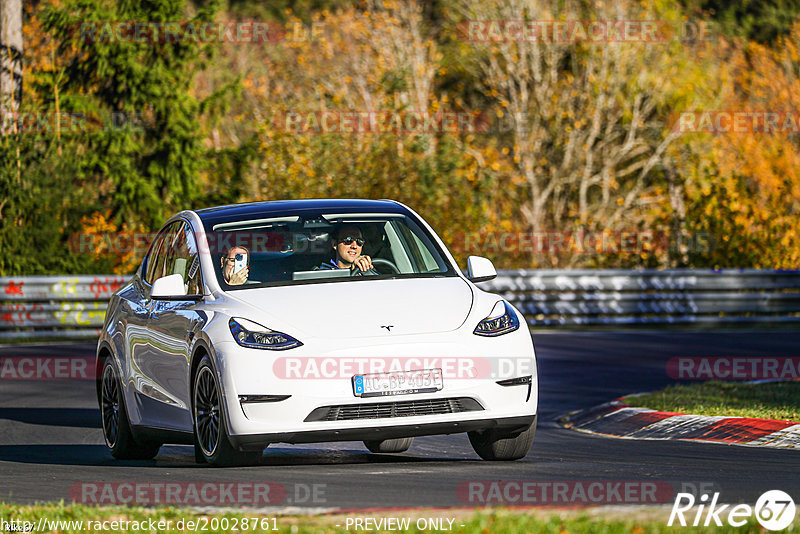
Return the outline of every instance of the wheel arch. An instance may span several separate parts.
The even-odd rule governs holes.
[[[208,356],[212,360],[212,364],[216,373],[216,366],[214,363],[214,354],[211,348],[205,340],[199,337],[192,348],[190,361],[188,382],[189,386],[189,393],[190,409],[193,414],[194,406],[194,400],[193,395],[195,378],[197,369],[204,356]]]
[[[204,356],[208,356],[211,364],[212,370],[217,380],[217,385],[220,392],[220,400],[222,408],[225,412],[225,418],[227,430],[230,436],[234,433],[231,424],[230,411],[237,405],[226,395],[225,381],[221,370],[226,364],[219,362],[219,357],[208,339],[204,336],[198,336],[191,350],[191,358],[189,368],[189,407],[194,425],[194,384],[197,369]]]
[[[111,358],[113,363],[113,350],[107,342],[104,341],[99,344],[95,361],[95,377],[96,391],[98,402],[101,402],[102,375],[104,366],[107,359]]]

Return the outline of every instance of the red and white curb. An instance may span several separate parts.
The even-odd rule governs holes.
[[[673,412],[663,412],[645,408],[631,407],[618,400],[583,410],[569,413],[559,419],[561,426],[585,432],[633,439],[680,440],[710,442],[755,446],[762,446],[800,449],[800,423],[791,421],[738,417],[687,415]]]

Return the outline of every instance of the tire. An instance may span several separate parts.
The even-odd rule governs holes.
[[[195,458],[198,463],[206,463],[212,466],[236,466],[257,464],[263,451],[240,451],[231,444],[228,434],[224,411],[222,408],[220,390],[217,378],[207,354],[202,359],[196,370],[193,381],[192,408],[195,451]]]
[[[413,443],[414,437],[409,437],[407,438],[402,438],[390,439],[379,441],[363,441],[368,450],[374,453],[401,453],[407,451]]]
[[[156,456],[161,444],[135,439],[131,431],[124,400],[124,396],[112,361],[110,357],[104,361],[100,392],[100,402],[101,420],[105,442],[114,458],[119,459],[151,459]]]
[[[538,413],[531,426],[521,432],[514,434],[493,429],[481,432],[474,431],[468,433],[470,442],[474,450],[482,459],[492,461],[498,460],[505,461],[515,460],[525,457],[533,445],[538,417]]]

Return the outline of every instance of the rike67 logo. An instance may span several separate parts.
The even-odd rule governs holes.
[[[672,527],[676,519],[678,524],[682,526],[718,526],[723,526],[723,516],[730,526],[737,527],[744,526],[753,515],[763,528],[772,531],[783,530],[792,524],[796,511],[796,506],[791,496],[780,490],[770,490],[761,495],[753,508],[747,504],[739,504],[731,508],[729,504],[718,504],[720,494],[715,492],[709,503],[709,494],[702,494],[697,504],[695,497],[690,493],[678,493],[669,518],[668,526]],[[691,510],[697,505],[695,510]]]

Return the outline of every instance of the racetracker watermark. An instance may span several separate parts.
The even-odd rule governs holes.
[[[457,27],[457,33],[460,39],[469,42],[510,43],[530,42],[560,44],[585,43],[663,43],[675,41],[686,42],[709,41],[717,37],[703,20],[699,22],[685,21],[677,24],[664,20],[572,20],[470,20],[459,23]]]
[[[497,357],[493,358],[479,357],[305,357],[283,356],[275,359],[273,363],[273,372],[279,379],[350,379],[356,375],[395,374],[399,377],[422,370],[441,370],[441,377],[446,380],[459,379],[507,379],[533,375],[536,371],[534,359],[528,358]]]
[[[290,110],[277,113],[273,119],[273,126],[277,131],[299,134],[427,134],[440,133],[463,134],[486,133],[490,128],[488,117],[485,113],[478,111],[384,111],[338,110],[315,111],[303,110]]]
[[[713,249],[714,243],[711,234],[699,233],[673,240],[666,232],[633,230],[627,231],[614,230],[586,231],[578,228],[577,230],[562,230],[523,232],[471,232],[457,233],[451,242],[453,250],[480,255],[488,253],[515,253],[603,255],[638,254],[667,250],[671,247],[680,249],[684,252],[691,251],[706,253]]]
[[[719,504],[720,493],[716,491],[713,495],[703,494],[698,498],[689,493],[680,493],[676,496],[667,525],[671,528],[676,522],[682,526],[707,527],[713,525],[721,528],[725,522],[731,527],[743,527],[753,515],[761,526],[770,531],[783,530],[793,523],[796,511],[796,506],[791,496],[780,490],[770,490],[760,496],[753,507],[747,504],[739,504],[733,507],[729,504]],[[697,503],[696,510],[693,509]]]
[[[665,21],[643,20],[565,20],[561,21],[549,20],[469,20],[459,24],[458,33],[461,38],[469,42],[514,42],[571,43],[586,42],[593,43],[632,42],[645,42],[650,43],[667,42],[671,33],[669,24]]]
[[[81,482],[73,484],[69,489],[69,499],[74,502],[96,505],[144,505],[165,504],[190,506],[221,505],[256,506],[283,504],[319,504],[327,502],[327,485],[297,483],[286,485],[276,482],[132,482]]]
[[[244,21],[224,22],[202,21],[86,21],[75,24],[72,32],[77,35],[79,41],[86,43],[238,43],[277,43],[286,37],[286,29],[280,24],[270,21]]]
[[[0,361],[0,380],[88,380],[98,378],[95,366],[95,357],[62,357],[40,356],[25,356],[21,357],[3,357]]]
[[[303,234],[297,234],[281,231],[264,231],[198,232],[194,233],[198,252],[202,254],[220,255],[225,254],[235,247],[243,247],[252,252],[311,253],[325,253],[331,250],[330,236],[326,232]],[[149,232],[82,232],[72,234],[68,239],[68,246],[73,253],[82,254],[101,254],[119,255],[131,253],[143,255],[158,234]]]
[[[29,521],[12,518],[8,520],[0,517],[0,532],[79,532],[83,531],[96,532],[134,532],[153,533],[178,531],[179,532],[245,532],[258,530],[265,531],[279,531],[277,518],[258,515],[248,517],[202,516],[195,519],[183,519],[171,520],[151,517],[140,520],[130,520],[119,518],[124,516],[116,515],[114,519],[50,519],[45,516],[40,516],[38,522]]]
[[[142,130],[153,125],[153,119],[144,114],[120,112],[106,113],[88,112],[20,111],[0,110],[0,131],[4,134],[35,135],[65,135],[84,134],[129,128]]]
[[[800,112],[791,110],[737,110],[705,111],[685,111],[671,114],[668,120],[673,132],[683,134],[691,133],[730,134],[794,135],[800,133]]]
[[[457,485],[456,492],[457,498],[462,502],[475,505],[495,504],[518,505],[573,506],[585,506],[615,504],[654,504],[672,502],[675,492],[672,484],[665,481],[609,481],[605,480],[561,481],[497,480],[484,480],[482,481],[464,481]]]
[[[751,380],[774,379],[781,380],[800,379],[800,357],[674,357],[668,360],[666,367],[667,373],[672,379],[687,380]]]

